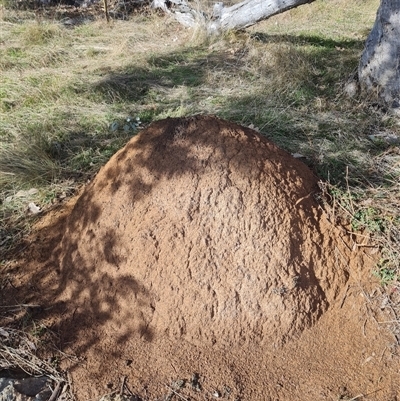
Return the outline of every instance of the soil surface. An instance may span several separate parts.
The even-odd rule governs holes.
[[[41,304],[37,317],[47,322],[60,336],[60,346],[68,357],[63,362],[63,367],[70,370],[78,401],[94,400],[108,391],[119,390],[122,382],[144,400],[165,399],[165,395],[178,399],[277,400],[304,401],[349,399],[370,400],[397,400],[400,394],[399,359],[393,352],[394,339],[381,322],[388,318],[373,305],[379,286],[370,275],[374,261],[369,248],[357,246],[363,241],[350,237],[345,230],[330,223],[318,202],[318,181],[309,168],[252,130],[212,117],[169,119],[154,123],[134,138],[111,159],[79,196],[61,209],[49,213],[39,222],[26,256],[8,270],[19,279],[6,290],[17,302]]]

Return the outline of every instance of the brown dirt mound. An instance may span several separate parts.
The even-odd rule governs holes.
[[[100,313],[110,313],[118,306],[121,324],[114,334],[117,338],[134,333],[139,337],[167,336],[200,344],[242,344],[251,341],[272,345],[299,334],[317,320],[335,298],[347,279],[348,258],[335,254],[338,245],[332,237],[331,227],[321,218],[321,212],[314,198],[317,180],[306,166],[250,130],[210,117],[196,117],[185,120],[171,119],[154,124],[113,157],[78,201],[70,217],[62,244],[61,265],[62,277],[69,282],[65,298],[78,300],[78,315],[82,304],[89,303],[95,317]],[[81,283],[89,278],[99,283],[98,287],[82,291]]]
[[[386,373],[390,352],[384,357],[388,339],[368,317],[364,297],[371,285],[364,276],[370,265],[364,254],[357,252],[344,232],[329,223],[315,199],[318,190],[317,179],[306,166],[252,130],[212,117],[193,117],[186,119],[169,119],[155,123],[132,140],[110,160],[79,198],[68,217],[49,221],[40,240],[54,247],[51,258],[45,248],[37,258],[42,262],[30,280],[51,295],[36,295],[43,303],[55,305],[48,314],[56,315],[66,351],[85,357],[85,363],[69,363],[79,400],[87,400],[104,392],[107,382],[115,385],[123,375],[144,399],[154,399],[165,393],[165,384],[198,373],[204,391],[190,396],[194,399],[209,399],[216,388],[226,399],[269,400],[312,400],[371,394],[371,399],[388,399],[398,392],[398,381]]]

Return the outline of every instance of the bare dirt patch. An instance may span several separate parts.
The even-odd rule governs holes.
[[[190,391],[192,399],[210,399],[216,395],[233,400],[306,400],[352,398],[378,400],[396,399],[399,389],[399,363],[390,350],[393,339],[377,322],[383,319],[368,308],[369,295],[376,287],[369,274],[373,261],[344,231],[329,222],[316,200],[318,190],[317,179],[307,167],[252,130],[212,117],[193,117],[185,119],[168,119],[154,123],[132,140],[112,158],[80,196],[61,211],[47,215],[40,224],[26,260],[12,267],[17,276],[22,268],[25,273],[8,293],[21,302],[36,302],[43,306],[38,316],[48,320],[59,334],[63,350],[81,359],[64,361],[64,367],[70,369],[79,401],[93,399],[110,389],[117,389],[123,376],[131,388],[144,399],[155,399],[166,394],[166,384],[198,375],[201,392]],[[28,282],[32,290],[28,297],[22,288]]]

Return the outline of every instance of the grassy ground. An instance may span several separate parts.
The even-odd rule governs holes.
[[[348,81],[355,73],[364,42],[374,20],[379,1],[320,0],[275,17],[241,33],[231,33],[217,39],[206,38],[202,33],[185,30],[172,20],[155,14],[135,15],[130,20],[107,23],[100,17],[96,20],[81,18],[73,19],[59,12],[57,18],[42,18],[39,13],[18,12],[4,8],[0,10],[0,232],[0,266],[5,263],[18,238],[26,234],[31,224],[26,212],[29,201],[45,208],[68,196],[91,176],[136,132],[136,117],[143,125],[165,117],[209,113],[246,125],[257,127],[261,133],[288,151],[305,155],[305,160],[326,182],[323,186],[326,198],[336,214],[344,216],[360,234],[359,243],[369,235],[382,251],[382,258],[375,271],[382,281],[398,291],[400,236],[400,123],[390,115],[357,97],[347,98],[344,90]]]

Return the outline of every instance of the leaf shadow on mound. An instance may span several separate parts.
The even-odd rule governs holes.
[[[121,297],[129,295],[138,299],[138,305],[147,304],[149,294],[145,286],[130,275],[121,275],[117,278],[105,274],[100,279],[95,278],[96,265],[89,265],[78,255],[72,260],[77,247],[76,243],[69,244],[67,255],[64,255],[64,263],[71,267],[70,271],[61,271],[60,266],[61,247],[66,227],[75,227],[75,220],[68,219],[68,215],[62,215],[37,233],[37,242],[29,245],[29,256],[25,255],[22,263],[33,265],[33,271],[28,283],[20,287],[14,283],[14,278],[19,276],[21,265],[16,265],[7,270],[8,282],[3,282],[0,303],[6,305],[28,305],[24,312],[17,315],[11,310],[13,317],[12,326],[21,329],[34,331],[36,321],[51,322],[47,328],[56,334],[55,345],[61,349],[69,342],[76,342],[82,334],[91,328],[91,337],[87,339],[82,347],[76,349],[76,356],[80,355],[98,343],[104,335],[101,328],[104,323],[113,319],[114,314],[121,306],[115,296],[116,290]],[[117,236],[110,235],[94,243],[96,253],[116,269],[123,260],[114,250]],[[114,337],[117,344],[124,342],[134,334],[146,341],[152,341],[153,333],[143,318],[138,317],[135,334],[129,331],[120,331]],[[92,207],[90,213],[86,214],[84,221],[87,225],[90,218],[95,222],[99,215],[95,207]],[[7,310],[0,315],[0,325],[8,321]],[[82,303],[71,312],[71,305],[78,299],[85,299]],[[116,357],[111,349],[109,357]],[[132,316],[123,316],[123,319],[132,319]],[[67,295],[60,301],[60,294]],[[40,306],[31,308],[31,304]],[[30,291],[25,291],[27,285]],[[115,323],[122,324],[123,320]]]

